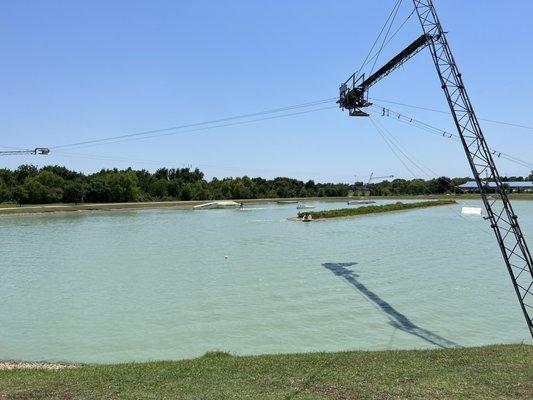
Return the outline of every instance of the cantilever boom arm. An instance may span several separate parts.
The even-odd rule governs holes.
[[[363,81],[361,85],[365,90],[393,71],[423,49],[432,40],[432,36],[427,34],[422,35],[394,57],[373,74]]]
[[[18,150],[0,151],[0,155],[47,155],[51,152],[48,148],[36,148],[32,150]]]
[[[341,108],[349,109],[351,115],[368,115],[363,113],[359,114],[352,112],[355,110],[360,112],[359,108],[366,107],[370,105],[365,99],[365,95],[369,88],[377,82],[389,74],[408,60],[428,45],[433,40],[434,36],[429,34],[423,34],[375,72],[366,79],[364,74],[359,76],[355,73],[345,82],[340,86],[340,97],[338,102]]]

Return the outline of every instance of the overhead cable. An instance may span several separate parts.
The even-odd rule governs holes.
[[[143,131],[129,134],[118,135],[109,137],[88,140],[66,144],[53,146],[49,148],[56,150],[57,149],[77,147],[83,145],[93,144],[134,137],[140,137],[153,134],[190,128],[195,127],[208,125],[235,120],[254,117],[262,115],[275,114],[286,111],[303,108],[307,108],[329,103],[337,99],[333,97],[328,98],[289,106],[261,111],[252,113],[237,115],[223,118],[200,122],[178,125],[169,127]]]
[[[413,105],[395,101],[374,98],[370,98],[370,100],[380,102],[398,105],[410,108],[423,110],[442,114],[451,115],[449,111],[440,110],[421,106]],[[524,124],[513,123],[504,121],[494,120],[495,119],[479,118],[477,119],[484,121],[492,123],[498,124],[520,128],[529,130],[533,130],[533,126],[529,126]]]
[[[405,123],[438,136],[459,141],[461,140],[458,134],[455,134],[421,121],[412,117],[405,115],[391,109],[374,104],[372,108],[381,113],[382,116],[389,117],[400,122]],[[490,149],[492,155],[515,163],[527,168],[533,168],[533,163],[530,162],[511,155],[496,149]]]

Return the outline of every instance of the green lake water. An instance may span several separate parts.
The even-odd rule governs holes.
[[[197,357],[208,351],[221,350],[238,355],[318,351],[428,348],[526,342],[532,343],[489,223],[480,217],[460,215],[461,205],[482,206],[479,201],[462,201],[456,205],[304,224],[286,220],[297,213],[295,205],[256,205],[247,210],[216,210],[188,211],[171,209],[0,217],[0,359],[94,362],[101,363]],[[514,201],[530,249],[533,245],[533,201]],[[315,203],[318,209],[346,207],[344,203]]]

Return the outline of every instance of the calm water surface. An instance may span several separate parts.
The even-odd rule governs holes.
[[[478,217],[460,217],[461,205],[482,205],[473,200],[450,206],[305,224],[285,220],[296,213],[295,205],[257,205],[248,210],[154,210],[65,214],[0,218],[0,242],[3,250],[0,260],[0,359],[94,362],[190,358],[215,349],[238,354],[248,354],[366,349],[398,349],[531,342],[511,284],[488,223]],[[531,248],[533,232],[533,201],[515,201],[515,207]],[[345,207],[344,203],[316,203],[317,209]]]

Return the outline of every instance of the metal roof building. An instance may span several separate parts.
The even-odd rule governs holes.
[[[504,182],[504,184],[508,186],[511,191],[518,191],[516,190],[531,192],[529,191],[533,191],[533,181],[511,181],[509,182]],[[478,190],[476,181],[470,181],[457,187],[466,191],[474,191]],[[488,187],[492,189],[496,188],[495,182],[488,182]]]

